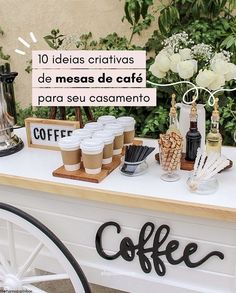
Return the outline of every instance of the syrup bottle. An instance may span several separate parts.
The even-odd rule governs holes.
[[[214,152],[219,154],[220,156],[221,152],[222,142],[222,137],[219,131],[219,122],[220,118],[219,111],[219,103],[218,105],[219,100],[217,97],[215,100],[214,109],[212,113],[211,120],[211,127],[210,131],[207,136],[206,141],[206,149],[208,156],[210,152]]]
[[[176,95],[174,94],[172,94],[171,109],[170,108],[169,119],[169,130],[168,128],[167,133],[176,132],[180,137],[181,135],[179,128],[179,123],[177,118],[176,101]]]
[[[186,157],[185,159],[189,161],[194,161],[196,158],[197,154],[197,150],[201,145],[201,135],[199,131],[198,132],[197,121],[197,109],[196,102],[193,102],[192,105],[190,115],[190,126],[189,130],[186,135]],[[195,98],[196,97],[193,97],[193,101]]]

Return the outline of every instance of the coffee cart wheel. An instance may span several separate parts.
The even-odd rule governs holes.
[[[0,284],[0,288],[4,288],[4,290],[16,290],[27,291],[35,293],[45,293],[47,292],[37,287],[37,283],[69,279],[76,293],[91,293],[87,280],[82,270],[76,260],[65,246],[47,227],[30,215],[15,207],[0,202]],[[42,252],[50,252],[49,256],[54,258],[60,266],[60,273],[41,275],[32,274],[32,270],[35,269],[34,262],[39,259]],[[17,245],[17,240],[20,234],[25,236],[25,232],[36,241],[37,244],[27,256],[23,263],[20,263],[17,254],[20,245]]]

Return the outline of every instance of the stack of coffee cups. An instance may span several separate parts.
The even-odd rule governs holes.
[[[102,169],[102,165],[106,165],[112,163],[113,155],[119,155],[122,153],[122,149],[124,145],[132,144],[135,136],[135,120],[131,117],[121,117],[116,119],[114,116],[108,115],[99,117],[97,122],[90,122],[85,124],[84,128],[74,130],[72,136],[63,138],[59,141],[59,145],[61,152],[65,170],[70,172],[79,170],[82,160],[86,174],[99,174]]]
[[[103,158],[102,163],[104,165],[110,164],[112,162],[113,152],[114,141],[115,135],[114,137],[113,132],[105,130],[103,130],[95,132],[93,136],[94,138],[98,138],[102,140],[104,144],[103,154]]]
[[[102,166],[103,156],[104,143],[102,139],[89,138],[82,141],[81,146],[83,165],[84,163],[85,172],[88,174],[99,174],[101,171]]]
[[[76,137],[77,136],[69,136],[62,138],[59,142],[59,146],[61,150],[62,159],[63,161],[65,170],[70,171],[75,171],[79,169],[80,169],[81,157],[80,144],[82,140],[81,139]]]
[[[131,145],[133,143],[135,135],[135,119],[133,117],[125,116],[123,117],[121,117],[117,118],[117,123],[118,123],[124,127],[124,145]]]
[[[112,132],[114,136],[113,153],[113,155],[120,155],[122,153],[122,149],[124,144],[124,127],[121,125],[117,123],[110,123],[112,124],[108,124],[105,126],[105,130],[108,130]]]

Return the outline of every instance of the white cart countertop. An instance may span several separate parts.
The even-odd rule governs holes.
[[[154,157],[155,152],[148,157],[149,168],[146,174],[136,177],[127,177],[121,174],[118,169],[114,171],[100,183],[93,183],[53,177],[51,172],[62,165],[60,152],[48,150],[31,148],[27,147],[25,128],[16,130],[16,134],[23,139],[25,146],[23,150],[15,154],[5,157],[0,157],[0,184],[39,191],[52,193],[60,195],[77,197],[81,199],[97,201],[127,206],[135,208],[142,208],[194,216],[232,221],[236,221],[236,168],[234,167],[218,175],[219,184],[219,188],[216,193],[209,195],[199,195],[191,193],[187,190],[186,181],[190,173],[186,171],[180,171],[181,179],[176,182],[167,183],[160,179],[161,170]],[[236,164],[236,148],[232,147],[223,147],[222,153],[230,159]],[[157,140],[144,139],[144,145],[153,146],[157,146]]]

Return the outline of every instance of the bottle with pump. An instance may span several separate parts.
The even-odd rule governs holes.
[[[219,111],[219,100],[217,97],[215,100],[214,109],[212,113],[211,120],[211,127],[210,131],[207,136],[206,141],[206,150],[208,155],[210,152],[214,152],[219,154],[220,156],[221,152],[222,142],[222,137],[219,131],[219,122],[220,118]]]
[[[196,102],[193,102],[192,105],[190,115],[190,126],[189,130],[186,135],[186,157],[185,159],[189,161],[194,161],[196,158],[197,154],[197,150],[201,145],[201,135],[199,131],[198,132],[197,119],[197,107]],[[195,97],[193,97],[193,100],[195,100]]]
[[[179,128],[179,124],[177,116],[176,103],[176,95],[174,94],[172,94],[171,109],[170,108],[169,119],[169,130],[168,128],[167,133],[176,132],[180,137],[181,135]]]

